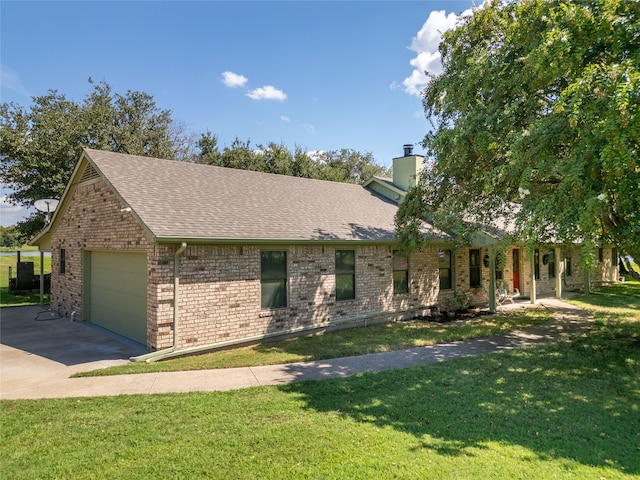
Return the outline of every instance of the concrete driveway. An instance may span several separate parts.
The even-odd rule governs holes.
[[[48,310],[48,306],[31,306],[27,307],[7,307],[0,309],[0,398],[33,398],[34,393],[41,392],[43,397],[50,396],[65,386],[59,382],[77,372],[86,371],[126,363],[129,357],[145,353],[144,347],[118,339],[115,335],[111,335],[81,323],[75,323]]]

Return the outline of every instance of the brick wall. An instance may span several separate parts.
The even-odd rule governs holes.
[[[77,186],[69,204],[52,235],[52,259],[51,308],[66,316],[75,311],[77,320],[82,320],[84,305],[82,299],[84,253],[92,250],[123,250],[140,252],[149,250],[144,229],[134,219],[131,213],[120,211],[124,207],[103,180]],[[65,249],[66,264],[64,275],[60,271],[60,250]]]
[[[393,294],[392,250],[390,246],[364,246],[354,247],[356,259],[356,299],[337,301],[335,297],[335,248],[327,245],[281,247],[287,252],[288,282],[288,302],[285,308],[261,309],[260,260],[261,247],[256,245],[230,246],[204,246],[190,245],[180,257],[179,349],[315,326],[335,321],[368,318],[371,322],[401,319],[424,313],[423,310],[406,311],[414,306],[438,304],[437,249],[432,248],[411,254],[409,273],[410,292],[406,294]],[[157,322],[151,333],[150,343],[159,348],[171,347],[173,340],[173,258],[177,246],[155,247],[151,267],[149,287],[158,300],[149,313]]]
[[[600,261],[600,253],[596,251],[597,257],[597,264],[592,277],[596,285],[611,283],[619,281],[619,260],[617,256],[617,251],[614,259],[614,249],[610,247],[603,247],[601,250],[601,255],[602,259]]]

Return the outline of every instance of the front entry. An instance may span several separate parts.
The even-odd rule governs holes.
[[[519,257],[519,249],[513,249],[512,253],[513,257],[513,286],[514,290],[520,291],[520,286],[519,282],[520,278],[520,272],[519,268],[520,264]]]

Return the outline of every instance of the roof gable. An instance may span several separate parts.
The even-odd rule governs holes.
[[[215,242],[220,241],[345,241],[390,242],[395,239],[394,217],[397,210],[396,204],[378,193],[358,185],[285,176],[86,149],[83,155],[107,182],[132,211],[157,242],[183,240]]]

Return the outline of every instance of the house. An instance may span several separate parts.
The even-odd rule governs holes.
[[[453,250],[451,236],[425,224],[425,232],[430,238],[429,246],[404,257],[396,249],[394,218],[399,203],[421,169],[423,158],[405,147],[404,156],[394,159],[393,179],[372,178],[365,186],[300,178],[84,149],[49,226],[32,242],[52,254],[51,308],[78,321],[91,322],[146,345],[149,352],[191,352],[297,333],[354,324],[406,319],[426,314],[429,306],[452,303],[455,291],[465,291],[476,304],[488,301],[483,285],[491,283],[487,259],[492,241],[483,241],[469,248]],[[560,276],[571,287],[582,283],[577,250],[555,247],[534,252],[529,257],[516,245],[507,251],[507,260],[497,274],[527,296],[535,284],[540,292],[554,292]],[[609,252],[602,252],[607,275],[617,278],[617,264]]]

